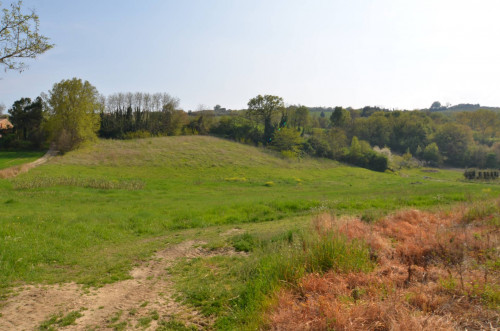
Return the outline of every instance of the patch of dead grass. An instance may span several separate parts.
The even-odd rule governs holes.
[[[402,211],[371,224],[352,218],[336,219],[326,213],[313,219],[313,226],[319,233],[334,229],[350,239],[361,239],[370,247],[372,258],[377,261],[377,268],[371,273],[342,273],[310,274],[301,279],[296,287],[283,289],[279,293],[276,307],[269,315],[269,327],[274,330],[454,330],[472,330],[495,329],[500,327],[499,306],[500,277],[498,268],[499,256],[499,228],[487,222],[488,217],[464,222],[464,209],[449,213],[431,213],[414,210]]]

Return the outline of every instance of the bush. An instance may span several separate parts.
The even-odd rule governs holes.
[[[313,136],[308,139],[306,143],[304,143],[303,148],[304,152],[312,156],[322,157],[329,158],[333,158],[333,154],[331,149],[327,142],[319,137],[315,136]]]
[[[248,233],[244,233],[244,234],[233,237],[231,241],[233,246],[236,251],[250,252],[254,250],[254,249],[258,244],[258,240],[254,237]]]
[[[302,138],[300,136],[300,132],[294,129],[288,128],[282,128],[274,132],[273,138],[271,144],[272,148],[281,152],[286,151],[291,152],[296,155],[299,153],[302,142]]]
[[[128,132],[123,135],[123,139],[135,139],[148,138],[152,137],[152,135],[149,131],[145,130],[138,130],[140,131]]]
[[[385,155],[378,153],[374,152],[370,152],[368,155],[368,161],[367,168],[375,171],[384,172],[388,167],[388,159]]]

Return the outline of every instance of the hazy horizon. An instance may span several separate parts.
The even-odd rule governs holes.
[[[25,0],[24,7],[35,9],[40,18],[41,33],[50,38],[55,47],[34,61],[27,61],[31,67],[21,74],[14,72],[0,73],[0,101],[8,108],[21,97],[34,98],[60,80],[75,77],[90,81],[104,95],[120,92],[166,92],[180,99],[182,109],[195,111],[201,103],[211,109],[216,104],[233,109],[245,108],[248,100],[258,94],[273,94],[283,97],[287,104],[302,104],[313,107],[342,105],[357,108],[369,105],[394,109],[413,109],[428,108],[434,100],[446,104],[472,103],[487,106],[500,106],[498,75],[500,71],[500,46],[493,41],[500,40],[500,31],[495,24],[500,3],[493,1],[360,1],[304,1],[286,0],[264,1],[197,0],[181,1],[99,1]],[[3,9],[13,1],[3,1]]]

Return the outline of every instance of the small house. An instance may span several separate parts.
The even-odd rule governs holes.
[[[11,122],[6,118],[2,119],[0,119],[0,138],[2,137],[2,133],[4,133],[9,130],[13,128],[13,126]]]

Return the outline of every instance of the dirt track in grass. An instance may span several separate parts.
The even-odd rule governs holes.
[[[20,174],[29,171],[29,170],[45,163],[58,154],[58,151],[51,148],[45,155],[38,159],[32,162],[20,165],[15,166],[0,170],[0,177],[2,179],[15,177]]]
[[[175,301],[173,297],[175,292],[167,269],[179,258],[183,257],[192,258],[220,255],[235,254],[233,250],[226,249],[210,252],[198,246],[202,243],[193,241],[187,241],[171,246],[156,253],[152,259],[133,269],[130,273],[131,278],[94,289],[87,289],[74,283],[55,285],[24,286],[15,290],[16,295],[11,296],[0,309],[0,330],[32,330],[38,328],[45,321],[56,315],[64,316],[71,312],[79,311],[82,316],[76,319],[73,325],[62,326],[53,323],[53,327],[62,330],[102,330],[113,329],[118,326],[133,329],[141,323],[141,319],[151,321],[141,325],[141,329],[153,330],[157,328],[159,321],[168,321],[174,318],[178,321],[182,321],[187,326],[193,326],[199,329],[206,329],[212,322],[194,310]]]

